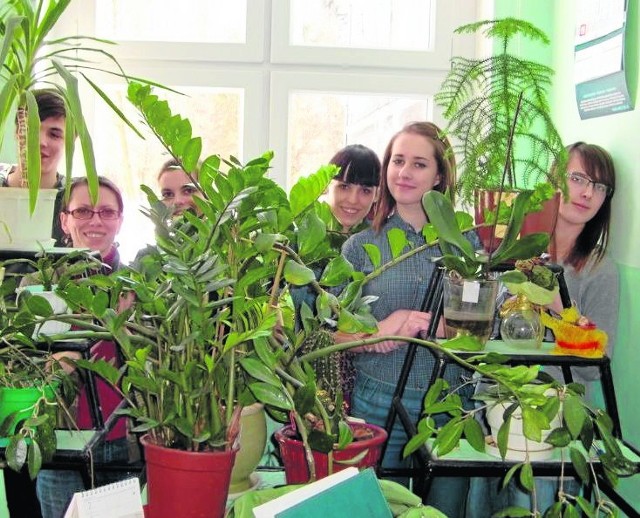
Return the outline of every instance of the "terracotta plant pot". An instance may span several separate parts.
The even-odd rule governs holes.
[[[252,474],[263,456],[266,444],[267,430],[265,407],[260,403],[254,403],[254,404],[243,408],[240,420],[240,436],[239,440],[240,448],[237,453],[231,476],[231,484],[228,492],[235,494],[248,490],[253,486]]]
[[[333,455],[333,472],[341,471],[353,465],[359,468],[375,467],[380,459],[381,449],[387,438],[387,432],[382,428],[373,424],[351,423],[352,429],[366,428],[372,431],[374,435],[370,439],[355,441],[346,446],[343,450],[334,450]],[[297,435],[291,425],[287,425],[275,432],[275,437],[279,445],[281,457],[284,465],[287,484],[299,484],[308,482],[310,477],[302,441],[297,439]],[[313,451],[317,480],[326,477],[329,473],[329,467],[328,454]],[[361,460],[354,465],[349,462],[366,451],[366,453]]]
[[[540,211],[527,214],[522,225],[520,235],[522,236],[534,233],[542,232],[552,234],[556,223],[561,197],[561,193],[557,193],[554,197],[544,203]],[[475,224],[482,225],[485,221],[484,215],[487,210],[491,211],[495,210],[499,194],[497,190],[481,190],[476,192],[475,199]],[[477,231],[482,243],[484,249],[487,251],[495,250],[499,245],[507,225],[495,225],[495,238],[491,242],[491,236],[494,229],[494,226],[479,227]],[[501,200],[511,206],[517,195],[517,192],[503,192]]]
[[[168,448],[154,444],[147,434],[141,439],[145,452],[148,494],[148,518],[218,518],[224,515],[232,469],[236,454],[235,450],[215,452],[191,452]]]

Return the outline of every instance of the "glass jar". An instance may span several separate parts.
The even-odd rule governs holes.
[[[539,306],[534,304],[521,293],[513,299],[506,301],[500,309],[501,322],[500,327],[501,338],[508,345],[524,349],[539,348],[541,345],[544,333],[544,325],[541,323]]]

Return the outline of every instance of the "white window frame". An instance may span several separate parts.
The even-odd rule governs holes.
[[[272,26],[272,42],[271,59],[272,63],[326,65],[334,67],[352,66],[356,67],[397,68],[425,70],[447,70],[452,56],[469,50],[469,42],[452,41],[453,30],[460,25],[475,20],[477,6],[475,0],[434,0],[434,5],[429,30],[432,35],[432,48],[428,51],[416,51],[323,47],[291,45],[289,41],[291,4],[290,0],[274,0],[273,5]],[[375,10],[375,0],[371,0],[371,8]]]
[[[437,124],[443,124],[441,111],[432,104],[432,97],[438,90],[444,76],[443,72],[432,72],[428,74],[397,74],[391,75],[370,73],[363,75],[352,73],[311,73],[301,74],[294,72],[272,72],[271,77],[271,109],[269,135],[273,137],[269,144],[275,153],[273,164],[272,178],[288,188],[287,182],[289,167],[288,152],[288,142],[290,97],[292,93],[303,91],[310,92],[354,95],[361,94],[377,94],[390,97],[421,97],[430,102],[431,112],[426,116]],[[327,160],[328,160],[335,150],[327,150]],[[381,155],[384,150],[374,150]],[[395,129],[390,129],[390,137]],[[318,167],[323,164],[314,164]]]

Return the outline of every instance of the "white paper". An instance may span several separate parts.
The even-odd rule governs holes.
[[[144,514],[140,490],[139,480],[135,477],[89,490],[75,493],[65,514],[64,518],[144,518]]]
[[[473,281],[464,281],[463,284],[462,298],[462,302],[472,303],[474,304],[478,303],[480,290],[480,283]]]

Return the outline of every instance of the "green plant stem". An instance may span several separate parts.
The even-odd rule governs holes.
[[[420,346],[428,348],[436,352],[443,354],[467,370],[476,371],[483,376],[496,382],[503,386],[520,402],[520,399],[510,383],[488,370],[484,369],[482,365],[471,364],[459,356],[451,350],[446,348],[435,342],[417,338],[394,335],[371,337],[333,345],[301,355],[298,359],[301,362],[310,362],[316,359],[327,356],[334,353],[348,350],[358,347],[375,344],[384,341],[395,341],[400,342],[415,343]]]

